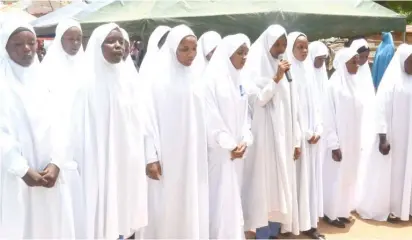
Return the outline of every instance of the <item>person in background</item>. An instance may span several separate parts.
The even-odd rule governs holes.
[[[225,37],[218,46],[206,69],[203,80],[206,85],[205,93],[208,121],[207,125],[209,134],[208,149],[209,179],[209,233],[211,239],[244,239],[243,220],[241,197],[244,158],[246,150],[253,142],[253,137],[250,128],[247,96],[240,78],[240,72],[244,65],[249,49],[250,41],[245,34],[236,34]]]
[[[42,40],[37,40],[37,44],[38,46],[37,50],[37,54],[39,62],[42,62],[43,59],[46,54],[46,51],[44,47],[44,41]]]
[[[196,92],[194,84],[196,75],[193,71],[192,64],[196,56],[197,38],[191,29],[185,25],[179,25],[171,30],[164,45],[156,57],[156,62],[150,79],[145,79],[149,86],[148,97],[146,101],[148,122],[147,126],[146,149],[146,156],[147,160],[146,171],[149,181],[149,224],[143,231],[143,239],[209,239],[208,179],[206,115],[202,92]]]
[[[55,159],[52,155],[53,143],[51,135],[54,116],[52,103],[53,99],[42,78],[38,60],[36,55],[37,41],[34,29],[27,23],[21,23],[17,21],[8,21],[2,25],[0,36],[0,136],[1,161],[0,198],[0,211],[1,237],[7,239],[75,239],[73,212],[70,192],[62,177],[61,170],[66,163],[60,159]]]
[[[220,34],[214,31],[209,31],[205,33],[199,38],[199,40],[197,54],[197,55],[193,64],[196,69],[196,71],[200,74],[199,79],[202,79],[203,75],[204,72],[215,50],[222,38],[221,38]]]
[[[48,88],[53,95],[54,111],[56,118],[54,127],[52,130],[53,142],[58,142],[60,137],[65,137],[68,133],[63,131],[68,130],[66,121],[70,121],[70,112],[69,110],[73,103],[76,92],[82,84],[83,75],[85,71],[84,56],[84,51],[82,45],[82,29],[78,22],[71,19],[60,21],[56,28],[56,35],[49,49],[48,53],[44,58],[41,64],[42,73]],[[62,175],[64,173],[65,181],[70,187],[74,209],[76,238],[85,238],[84,203],[84,198],[82,186],[80,182],[79,169],[80,163],[76,162],[76,159],[65,159],[66,163],[62,167]],[[53,150],[53,158],[58,159],[64,159],[60,153],[65,152],[55,147]]]
[[[301,145],[301,155],[300,160],[296,162],[296,175],[299,219],[299,228],[302,233],[312,239],[324,239],[325,237],[319,233],[317,228],[319,220],[323,215],[320,198],[323,198],[322,191],[322,184],[321,180],[318,176],[322,174],[320,166],[323,160],[320,156],[319,141],[323,131],[322,119],[320,115],[320,104],[317,95],[317,88],[314,80],[312,62],[308,59],[309,51],[309,43],[306,35],[300,32],[293,32],[288,35],[288,46],[286,51],[287,57],[291,63],[291,68],[290,72],[297,91],[298,120],[300,128],[302,132]]]
[[[298,235],[299,231],[298,227],[297,195],[292,193],[296,192],[295,164],[294,159],[299,159],[300,145],[298,141],[300,133],[298,126],[296,107],[296,101],[290,101],[291,91],[296,89],[289,86],[295,83],[289,84],[284,73],[290,69],[290,63],[281,56],[287,49],[287,32],[281,25],[270,25],[251,46],[245,66],[242,70],[242,74],[249,97],[249,104],[252,117],[252,131],[254,138],[254,144],[250,147],[244,163],[244,182],[242,192],[242,200],[246,234],[249,239],[254,237],[252,232],[256,229],[256,238],[261,239],[276,238],[280,231],[281,224],[286,232],[292,232]],[[292,96],[296,96],[295,92]]]
[[[130,50],[130,42],[129,35],[126,30],[125,30],[122,28],[120,29],[124,38],[125,48],[123,59],[123,60],[125,63],[124,65],[127,72],[130,76],[131,79],[134,79],[134,81],[137,81],[139,77],[138,72],[131,57]]]
[[[377,90],[385,71],[394,55],[395,51],[395,46],[391,32],[386,32],[382,33],[382,41],[379,45],[376,51],[372,68],[372,74],[375,90]]]
[[[166,26],[158,26],[152,33],[149,39],[147,47],[146,53],[141,63],[139,71],[140,76],[143,81],[149,81],[149,76],[155,72],[153,68],[153,67],[157,66],[155,61],[158,61],[157,55],[159,51],[165,42],[169,32],[171,28]]]

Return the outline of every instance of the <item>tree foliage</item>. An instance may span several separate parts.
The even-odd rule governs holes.
[[[410,24],[412,23],[412,1],[374,1],[376,2],[383,6],[388,8],[396,12],[405,16],[406,18],[407,23]]]

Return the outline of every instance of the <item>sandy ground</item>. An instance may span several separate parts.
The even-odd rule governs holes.
[[[343,239],[348,240],[348,239],[352,240],[361,239],[376,240],[380,239],[385,240],[412,240],[412,220],[408,222],[402,222],[397,224],[393,224],[385,222],[380,222],[364,220],[357,216],[358,215],[353,215],[353,221],[351,225],[347,225],[346,229],[341,229],[333,227],[321,221],[319,228],[320,232],[325,235],[327,240],[339,240]],[[305,237],[300,236],[299,239],[305,239]]]

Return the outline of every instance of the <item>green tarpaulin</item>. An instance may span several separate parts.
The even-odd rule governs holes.
[[[86,32],[90,32],[98,25],[105,22],[115,22],[134,35],[148,36],[157,25],[162,24],[173,26],[183,23],[192,27],[196,33],[200,34],[211,29],[218,31],[223,35],[239,32],[247,34],[251,39],[255,39],[266,27],[273,23],[282,24],[288,31],[297,30],[305,33],[312,39],[324,38],[334,36],[349,36],[387,31],[405,31],[406,22],[404,17],[371,1],[351,0],[284,0],[280,1],[266,0],[199,0],[195,1],[171,0],[143,0],[141,1],[116,1],[85,17],[79,19]]]
[[[224,35],[239,32],[246,33],[253,41],[269,25],[275,23],[281,24],[289,31],[301,31],[307,34],[310,39],[327,38],[333,36],[339,36],[344,37],[356,35],[363,35],[385,31],[405,31],[406,22],[404,17],[371,1],[351,0],[283,0],[279,1],[269,0],[179,0],[135,0],[131,1],[115,1],[110,3],[94,12],[81,13],[73,16],[81,22],[86,36],[89,36],[95,27],[105,22],[115,22],[125,29],[132,35],[139,35],[147,38],[155,27],[161,24],[170,26],[174,26],[183,23],[189,25],[198,35],[208,30],[215,30]],[[41,34],[51,30],[52,29],[35,29]]]

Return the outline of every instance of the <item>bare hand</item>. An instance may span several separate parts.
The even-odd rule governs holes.
[[[309,145],[310,144],[314,144],[315,138],[317,137],[313,136],[308,140]]]
[[[26,185],[30,187],[41,186],[45,185],[49,182],[47,180],[43,178],[40,174],[32,169],[29,169],[25,175],[22,179],[26,184]]]
[[[160,176],[162,175],[162,171],[161,166],[159,161],[155,161],[157,162],[147,164],[146,167],[146,175],[151,179],[156,180],[160,180]]]
[[[308,143],[311,144],[317,144],[318,140],[319,142],[320,136],[315,135],[313,136],[312,137],[312,138],[308,140]]]
[[[317,144],[321,137],[317,135],[315,135],[315,138],[313,144]]]
[[[54,187],[55,184],[59,175],[60,170],[55,164],[49,163],[51,164],[48,164],[44,170],[45,171],[38,173],[48,182],[45,184],[43,184],[43,187],[50,188]]]
[[[332,159],[337,162],[340,162],[342,159],[342,154],[340,149],[335,149],[337,150],[332,150]]]
[[[247,147],[246,143],[243,143],[239,144],[236,148],[231,151],[231,160],[243,158],[243,156],[247,148]]]
[[[294,160],[298,160],[300,158],[301,154],[301,148],[295,148],[294,153]]]
[[[388,155],[390,151],[391,147],[388,141],[386,140],[379,143],[379,150],[382,155]]]
[[[289,62],[285,60],[281,60],[278,65],[278,67],[276,75],[273,80],[277,83],[282,79],[283,79],[285,72],[289,70],[291,65],[290,64]]]

